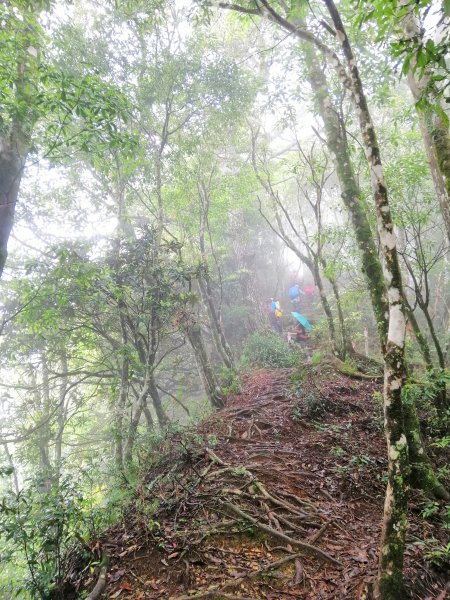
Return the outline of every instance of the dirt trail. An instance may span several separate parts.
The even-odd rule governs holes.
[[[151,470],[137,492],[137,498],[122,524],[110,530],[101,544],[112,560],[106,597],[124,600],[205,598],[280,599],[296,598],[320,600],[361,598],[375,576],[384,491],[385,446],[382,430],[381,406],[375,397],[380,385],[366,381],[356,381],[333,371],[311,367],[302,374],[286,369],[255,372],[245,377],[242,392],[229,398],[226,409],[211,416],[191,435],[172,434],[161,446],[161,459]],[[410,545],[406,558],[406,574],[412,599],[436,598],[445,586],[441,578],[425,566],[419,547]],[[412,513],[408,539],[433,535],[432,527]],[[93,575],[86,584],[90,590],[95,580]]]

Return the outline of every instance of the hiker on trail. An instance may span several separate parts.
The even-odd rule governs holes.
[[[307,363],[311,363],[311,358],[309,350],[307,343],[310,339],[307,331],[305,327],[301,323],[297,322],[293,332],[288,332],[288,343],[290,344],[294,342],[300,345],[307,359]]]
[[[294,284],[289,288],[288,293],[292,305],[294,309],[298,308],[300,304],[300,295],[304,295],[304,293],[300,288],[299,284]]]
[[[278,301],[271,297],[271,306],[270,317],[272,328],[278,333],[282,334],[282,326],[281,322],[282,312],[279,301]]]

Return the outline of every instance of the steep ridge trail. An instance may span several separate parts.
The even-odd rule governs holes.
[[[122,523],[112,528],[98,544],[98,552],[108,555],[110,563],[105,597],[125,600],[164,599],[181,600],[210,598],[223,599],[281,599],[296,598],[320,600],[369,598],[376,567],[385,486],[383,475],[386,464],[379,382],[356,381],[324,365],[296,371],[292,369],[261,370],[245,375],[241,392],[229,397],[226,408],[208,417],[193,433],[170,433],[160,446],[159,457],[147,473]],[[445,588],[445,579],[429,569],[423,560],[422,550],[413,540],[433,535],[432,527],[418,516],[413,497],[405,572],[412,599],[436,598]],[[96,583],[95,572],[82,582],[90,591]]]

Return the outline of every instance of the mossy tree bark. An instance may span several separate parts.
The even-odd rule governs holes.
[[[318,111],[323,120],[327,147],[333,160],[341,191],[342,200],[350,216],[353,230],[361,256],[362,270],[366,278],[380,338],[385,339],[386,315],[388,311],[388,302],[384,282],[382,266],[378,256],[378,252],[367,216],[358,183],[354,171],[344,122],[337,107],[330,96],[328,82],[314,47],[309,44],[303,44],[303,50],[307,75],[314,97]]]

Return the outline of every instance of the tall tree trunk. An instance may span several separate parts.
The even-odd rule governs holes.
[[[428,305],[424,302],[421,296],[418,299],[418,303],[425,317],[430,333],[432,339],[435,347],[440,369],[444,370],[446,368],[444,354],[435,330],[433,321],[430,314],[428,309]]]
[[[385,500],[382,536],[380,550],[378,584],[377,595],[384,600],[400,600],[406,596],[403,581],[403,562],[405,538],[407,523],[407,509],[409,465],[408,444],[404,420],[402,400],[402,387],[406,377],[406,368],[404,358],[404,349],[406,324],[404,312],[401,274],[397,252],[397,244],[391,215],[378,142],[354,55],[339,13],[333,0],[324,0],[336,31],[336,38],[339,42],[346,60],[350,76],[351,93],[359,120],[361,134],[370,170],[377,220],[378,229],[384,261],[385,279],[389,304],[389,325],[384,354],[385,373],[384,384],[384,407],[385,429],[388,453],[388,481]]]
[[[153,373],[150,371],[143,382],[141,390],[134,406],[134,410],[128,430],[127,438],[124,453],[124,461],[125,465],[130,465],[133,457],[133,450],[136,439],[137,430],[143,413],[152,431],[154,427],[153,419],[149,410],[147,402],[149,396],[152,398],[159,424],[162,429],[170,422],[163,408],[154,378]]]
[[[337,283],[334,276],[326,276],[326,278],[329,282],[332,288],[336,303],[336,308],[338,316],[338,319],[341,336],[341,349],[340,354],[344,359],[353,352],[353,347],[350,340],[345,322],[339,290]],[[321,258],[321,263],[325,272],[327,264],[324,258]]]
[[[387,321],[388,305],[381,262],[378,257],[378,252],[364,206],[364,203],[354,171],[344,123],[342,121],[338,108],[334,104],[328,90],[328,83],[324,72],[317,56],[317,51],[309,44],[304,44],[303,49],[308,80],[312,89],[319,113],[324,123],[325,135],[327,147],[333,160],[341,191],[341,196],[350,216],[354,233],[360,253],[362,264],[362,270],[366,278],[380,338],[383,345],[387,332]]]
[[[209,191],[203,182],[199,183],[200,217],[199,242],[202,261],[202,268],[198,278],[198,282],[203,300],[206,306],[211,326],[212,333],[216,347],[226,367],[235,371],[234,358],[232,352],[227,340],[215,305],[212,288],[205,243],[205,231],[209,228],[208,221],[210,196]]]
[[[144,401],[143,406],[143,410],[146,421],[148,431],[153,432],[155,427],[154,420],[150,410],[148,406],[147,399],[147,397]]]
[[[339,349],[339,345],[337,342],[336,332],[333,315],[329,301],[323,285],[323,283],[319,268],[315,261],[311,261],[307,265],[313,275],[314,283],[318,290],[321,303],[326,317],[333,353],[343,358],[342,354]]]
[[[215,346],[225,365],[228,369],[235,370],[232,352],[226,339],[214,305],[214,301],[212,296],[212,292],[209,280],[209,274],[204,272],[198,274],[198,281],[201,297],[206,308],[211,327],[211,330]],[[206,265],[204,269],[208,269]]]
[[[44,423],[40,430],[38,442],[38,446],[40,454],[40,472],[46,474],[50,480],[53,474],[52,465],[50,459],[49,445],[50,439],[50,425],[48,420],[50,416],[51,410],[50,384],[48,363],[45,350],[41,350],[42,381],[41,406],[42,416]],[[51,484],[47,484],[50,490]]]
[[[137,431],[143,410],[142,390],[134,405],[134,409],[132,413],[131,421],[128,428],[127,437],[123,454],[123,461],[125,466],[130,466],[132,462],[134,445],[135,444]],[[148,388],[147,388],[145,393],[148,393]]]

